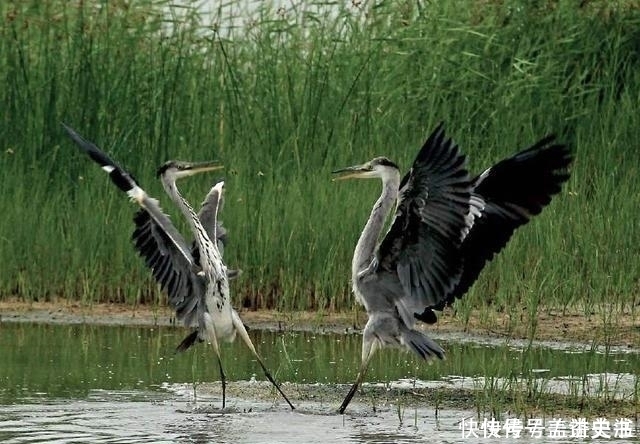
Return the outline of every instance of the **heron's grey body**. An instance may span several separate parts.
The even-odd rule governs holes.
[[[526,223],[546,206],[568,178],[567,168],[571,161],[570,153],[564,145],[551,145],[552,137],[545,138],[530,148],[502,161],[472,180],[466,168],[466,159],[454,142],[446,138],[441,124],[429,137],[418,154],[411,169],[401,181],[398,167],[387,158],[379,157],[369,162],[337,171],[346,174],[341,177],[380,178],[382,182],[382,193],[374,205],[369,218],[355,248],[352,264],[352,285],[355,298],[366,308],[368,320],[363,332],[362,363],[357,379],[338,410],[343,413],[363,378],[370,360],[376,350],[385,347],[398,347],[410,350],[423,359],[444,358],[444,351],[438,344],[416,328],[416,322],[434,323],[437,319],[432,310],[439,310],[464,294],[475,280],[487,261],[503,248],[516,228]],[[395,206],[395,216],[385,237],[378,243],[388,215]]]
[[[396,203],[400,178],[398,170],[384,172],[382,177],[383,191],[373,208],[369,219],[357,243],[352,262],[352,284],[355,297],[365,308],[369,317],[363,332],[363,341],[362,358],[363,362],[368,361],[378,347],[411,347],[417,354],[443,354],[444,352],[437,344],[424,335],[412,329],[416,319],[412,316],[398,318],[399,308],[408,302],[397,296],[403,294],[402,284],[395,274],[377,274],[379,264],[376,254],[377,242],[388,214]],[[402,309],[402,313],[407,313],[408,309]]]
[[[196,322],[185,316],[182,320],[188,320],[187,326],[196,327],[198,332],[199,339],[209,342],[216,347],[219,341],[225,341],[230,342],[234,340],[237,332],[236,321],[239,317],[236,311],[232,308],[229,298],[229,286],[226,267],[217,246],[211,239],[217,239],[216,233],[209,234],[192,208],[182,197],[178,191],[174,181],[162,175],[162,181],[165,189],[187,217],[195,236],[196,247],[199,252],[201,270],[195,272],[195,278],[200,281],[193,291],[174,295],[174,305],[178,305],[176,295],[180,301],[193,298],[196,304],[195,311]],[[219,181],[211,190],[207,197],[217,203],[221,201],[224,183]],[[217,218],[218,208],[214,207],[211,212],[213,219],[211,226],[217,229]]]
[[[238,314],[231,306],[229,291],[228,273],[219,246],[223,245],[225,232],[217,218],[223,199],[223,181],[213,186],[204,201],[199,216],[179,192],[176,186],[176,180],[202,171],[208,171],[218,168],[211,163],[196,164],[174,161],[167,162],[157,172],[166,191],[185,216],[195,237],[195,245],[191,249],[161,208],[157,200],[149,196],[129,174],[92,143],[85,140],[72,129],[64,125],[73,141],[107,172],[114,183],[141,207],[134,219],[136,226],[133,237],[136,248],[151,270],[157,282],[168,295],[168,300],[177,317],[184,325],[196,329],[178,347],[179,352],[185,350],[197,341],[207,341],[212,345],[218,359],[222,385],[222,404],[225,408],[225,377],[221,361],[219,345],[220,341],[233,341],[238,334],[256,358],[266,375],[293,410],[293,407],[271,375],[256,351]]]
[[[186,216],[193,232],[196,233],[195,242],[199,257],[200,269],[182,270],[183,273],[195,271],[195,277],[200,283],[191,291],[172,294],[172,305],[179,306],[181,301],[193,299],[195,304],[195,309],[182,314],[182,320],[186,322],[187,326],[197,327],[200,339],[215,343],[222,340],[231,342],[235,339],[236,331],[234,324],[235,318],[239,317],[231,305],[229,299],[229,286],[226,268],[217,245],[210,239],[217,239],[218,220],[217,222],[218,207],[222,200],[224,182],[220,182],[215,185],[208,194],[205,203],[209,202],[208,213],[212,220],[209,226],[213,228],[213,232],[207,231],[193,209],[180,194],[176,186],[174,178],[162,173],[161,178],[165,190]],[[195,259],[192,255],[189,261],[195,265]]]

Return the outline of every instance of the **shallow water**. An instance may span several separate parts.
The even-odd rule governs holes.
[[[437,420],[424,409],[405,413],[406,423],[400,423],[395,412],[383,410],[375,414],[348,416],[319,413],[317,406],[303,402],[295,412],[267,403],[230,399],[237,409],[229,412],[199,411],[178,396],[159,393],[100,392],[90,394],[86,399],[35,404],[19,404],[0,408],[0,440],[4,443],[34,443],[38,442],[73,443],[89,442],[96,443],[150,442],[273,443],[315,443],[338,442],[369,443],[462,442],[457,423],[465,416],[465,412],[449,411]],[[132,394],[136,400],[127,400]]]
[[[533,439],[525,430],[518,440],[505,437],[505,431],[500,429],[498,438],[484,438],[482,429],[476,428],[477,439],[463,436],[461,424],[476,416],[474,412],[459,410],[439,410],[437,418],[433,408],[428,406],[399,410],[393,406],[381,406],[375,412],[359,403],[353,403],[347,416],[336,415],[325,406],[307,401],[297,403],[297,410],[292,412],[284,406],[260,401],[250,401],[231,397],[229,402],[232,407],[223,412],[209,404],[218,400],[202,398],[200,408],[175,392],[115,391],[90,391],[84,399],[50,399],[45,402],[17,404],[0,406],[0,443],[145,443],[328,443],[332,442],[367,443],[423,443],[504,442],[584,442],[576,439]],[[636,438],[615,438],[616,443],[637,443]],[[549,417],[544,425],[549,430]],[[635,429],[632,436],[640,436]]]
[[[334,413],[356,374],[360,357],[360,336],[293,332],[284,333],[249,331],[257,348],[298,409],[292,413],[271,389],[245,346],[238,342],[223,346],[223,361],[229,381],[228,409],[221,412],[219,375],[211,348],[201,344],[185,354],[175,355],[172,351],[185,335],[185,329],[168,327],[123,327],[0,323],[0,442],[261,442],[462,442],[460,422],[464,417],[477,417],[477,412],[439,408],[436,419],[436,408],[427,401],[404,405],[385,393],[392,389],[403,391],[440,388],[481,389],[489,383],[501,386],[524,380],[558,393],[571,393],[578,388],[590,396],[637,397],[640,354],[633,350],[572,349],[539,347],[527,348],[526,344],[454,342],[439,338],[447,353],[447,360],[429,366],[400,351],[386,350],[373,359],[363,393],[357,394],[345,417]]]

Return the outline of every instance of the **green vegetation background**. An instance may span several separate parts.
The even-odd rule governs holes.
[[[576,157],[571,180],[546,211],[514,236],[507,249],[487,268],[458,309],[492,305],[500,311],[547,305],[586,311],[612,304],[620,310],[637,310],[640,268],[638,248],[640,89],[640,10],[635,2],[494,0],[298,3],[281,10],[246,1],[252,16],[233,3],[213,12],[211,22],[190,7],[177,8],[161,1],[14,1],[0,2],[0,150],[0,297],[40,300],[62,297],[89,302],[163,303],[163,299],[130,242],[134,208],[99,169],[75,148],[59,126],[62,120],[99,145],[136,176],[149,193],[159,198],[179,228],[187,228],[155,179],[155,168],[168,159],[223,160],[226,170],[181,182],[187,198],[196,206],[218,179],[226,179],[226,204],[222,216],[231,238],[224,255],[229,265],[245,271],[233,287],[235,306],[253,308],[343,310],[353,306],[349,281],[351,252],[381,185],[375,181],[331,183],[331,170],[385,154],[406,169],[426,136],[441,119],[468,156],[473,173],[553,132],[572,146]]]

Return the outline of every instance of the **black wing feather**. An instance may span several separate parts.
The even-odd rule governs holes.
[[[133,176],[121,168],[105,153],[99,149],[96,145],[80,136],[75,130],[63,123],[61,124],[75,143],[82,148],[84,152],[102,168],[107,167],[115,168],[109,173],[109,175],[112,181],[118,188],[125,192],[129,191],[138,184]]]
[[[410,312],[412,307],[422,307],[439,304],[458,283],[461,273],[461,260],[459,252],[464,230],[468,228],[467,218],[469,211],[472,187],[466,167],[465,157],[451,139],[446,138],[442,123],[429,137],[418,154],[410,171],[401,181],[398,205],[394,220],[378,251],[378,273],[396,273],[404,291],[396,305],[404,305]]]
[[[474,179],[474,192],[484,200],[485,206],[462,244],[461,252],[464,262],[463,271],[458,284],[446,300],[427,308],[418,318],[427,322],[432,321],[435,315],[429,313],[430,309],[441,310],[446,305],[463,296],[475,281],[486,264],[499,252],[503,249],[517,228],[529,222],[532,217],[540,213],[550,202],[553,196],[561,191],[562,185],[570,177],[568,169],[572,161],[572,156],[567,146],[554,143],[554,136],[547,136],[529,148],[496,164]]]
[[[167,292],[169,305],[176,311],[176,317],[187,325],[193,325],[195,321],[196,309],[200,299],[194,295],[203,295],[204,281],[195,273],[186,271],[191,269],[190,262],[177,250],[164,231],[159,228],[146,210],[140,209],[134,217],[135,228],[132,239],[138,252],[145,260],[158,284]]]
[[[156,200],[147,196],[132,175],[123,169],[93,143],[86,140],[71,128],[63,124],[64,128],[72,139],[86,154],[106,171],[115,185],[121,190],[128,193],[142,207],[134,217],[136,228],[132,236],[135,246],[163,290],[167,291],[170,305],[176,310],[177,317],[187,325],[192,325],[197,312],[197,308],[204,293],[204,279],[197,273],[199,269],[195,264],[184,239],[171,223],[167,215],[163,213]]]

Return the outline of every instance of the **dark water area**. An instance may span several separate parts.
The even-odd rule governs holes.
[[[186,334],[186,329],[171,327],[114,327],[110,326],[3,323],[0,327],[0,403],[9,404],[32,398],[82,398],[92,389],[115,390],[154,390],[166,383],[199,383],[219,380],[218,368],[212,348],[203,343],[182,354],[175,354],[174,349]],[[465,343],[440,341],[447,352],[446,360],[429,365],[402,351],[389,349],[377,354],[370,365],[367,381],[382,382],[406,379],[429,381],[455,376],[470,377],[509,377],[513,375],[542,374],[546,377],[580,377],[584,375],[605,373],[634,374],[640,370],[640,353],[606,353],[591,349],[553,349],[542,347],[524,349],[506,344],[499,346],[470,342]],[[361,337],[357,335],[317,334],[306,332],[276,332],[253,330],[249,334],[270,370],[279,381],[299,383],[350,383],[355,378],[360,360]],[[261,370],[248,350],[240,341],[222,346],[222,360],[229,381],[264,380]]]

